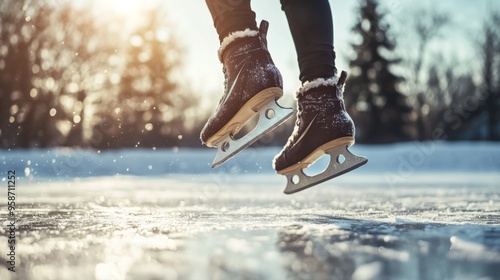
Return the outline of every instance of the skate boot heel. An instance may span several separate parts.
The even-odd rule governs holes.
[[[247,105],[252,108],[251,109],[252,111],[257,112],[264,106],[271,101],[280,99],[283,95],[283,91],[281,88],[277,87],[272,87],[262,91],[255,96],[250,100],[249,100],[245,106]]]
[[[347,136],[349,137],[342,137],[331,141],[324,144],[317,148],[302,160],[295,164],[287,168],[278,171],[278,174],[284,175],[297,172],[300,170],[306,169],[309,167],[321,157],[329,151],[343,145],[347,145],[349,147],[353,145],[355,141],[353,137]]]
[[[224,138],[228,135],[236,135],[244,126],[251,119],[257,114],[260,109],[270,102],[278,99],[283,96],[283,92],[281,88],[277,87],[273,87],[264,90],[260,92],[253,97],[243,105],[233,118],[229,121],[218,131],[211,137],[207,140],[206,145],[209,147],[219,147],[222,138]]]
[[[227,126],[225,130],[221,130],[216,134],[217,138],[213,145],[219,149],[212,164],[212,168],[215,168],[258,140],[264,135],[280,125],[288,119],[295,111],[291,108],[285,108],[280,106],[277,102],[277,94],[282,92],[281,88],[265,90],[253,98],[245,105]],[[244,136],[238,139],[233,138],[249,120],[256,115],[258,116],[257,124],[253,130]]]

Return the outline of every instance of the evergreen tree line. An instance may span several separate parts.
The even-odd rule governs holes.
[[[20,0],[2,0],[0,4],[0,148],[18,148],[64,146],[87,146],[101,149],[127,147],[199,146],[199,132],[209,112],[199,114],[198,106],[189,89],[176,83],[172,76],[180,67],[183,53],[171,26],[165,19],[164,9],[145,10],[140,24],[125,30],[127,18],[99,19],[93,5],[83,3],[79,5],[63,2],[55,5],[42,1]],[[351,32],[360,39],[352,44],[354,54],[350,61],[350,73],[346,86],[346,105],[357,126],[357,141],[363,143],[385,143],[413,140],[500,140],[500,104],[500,16],[494,12],[485,20],[477,43],[478,61],[482,66],[482,73],[462,72],[468,65],[448,65],[438,58],[428,62],[429,46],[450,22],[449,15],[423,11],[415,19],[410,30],[414,35],[415,54],[407,57],[402,56],[377,0],[361,0],[357,13],[358,19]],[[291,130],[289,122],[261,140],[260,145],[283,144]]]
[[[496,141],[500,140],[500,14],[493,12],[484,21],[483,28],[478,32],[479,36],[476,46],[478,59],[463,65],[456,63],[447,65],[441,55],[431,57],[432,61],[428,62],[429,45],[444,32],[445,27],[453,23],[449,15],[434,11],[417,10],[414,14],[406,18],[410,23],[405,31],[411,35],[411,46],[415,51],[412,57],[400,57],[395,41],[390,37],[390,25],[385,21],[386,14],[381,10],[378,0],[362,0],[358,12],[358,19],[352,30],[361,38],[360,42],[352,44],[355,54],[354,58],[350,61],[351,75],[346,84],[346,105],[357,126],[357,141],[363,143],[386,143],[413,140],[485,140]],[[481,63],[482,73],[474,73],[472,65],[476,62]],[[398,67],[407,71],[397,71]]]

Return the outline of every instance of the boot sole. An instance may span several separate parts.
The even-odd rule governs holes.
[[[339,146],[344,145],[352,146],[355,142],[355,138],[351,136],[342,137],[328,142],[318,147],[301,161],[291,166],[281,170],[277,171],[279,174],[283,175],[287,174],[294,173],[307,168],[318,159],[326,153],[326,151],[333,149]]]
[[[206,145],[209,147],[215,147],[220,140],[229,134],[229,135],[233,136],[237,134],[252,117],[254,117],[261,108],[271,100],[275,100],[281,98],[283,95],[283,90],[278,87],[272,87],[261,91],[254,96],[242,106],[232,119],[217,132],[211,137],[207,140]]]

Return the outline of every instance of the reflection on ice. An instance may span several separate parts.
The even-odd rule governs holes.
[[[289,272],[288,279],[303,279],[312,274],[327,278],[333,275],[332,279],[381,279],[453,279],[458,275],[468,275],[467,279],[483,276],[492,276],[500,273],[500,252],[497,238],[500,234],[500,229],[496,227],[472,225],[454,225],[421,223],[418,227],[413,224],[397,224],[371,221],[367,220],[347,220],[350,227],[344,228],[335,227],[328,231],[329,225],[335,225],[338,219],[342,224],[347,223],[345,219],[332,217],[331,219],[321,219],[324,226],[312,226],[308,227],[294,226],[282,230],[280,234],[280,249],[290,258],[287,267]],[[464,241],[472,235],[491,230],[495,231],[496,237],[483,240]],[[496,250],[487,247],[479,242],[498,244]]]
[[[402,185],[392,189],[363,177],[354,183],[336,181],[292,197],[281,195],[281,180],[273,175],[231,175],[231,184],[220,184],[204,191],[212,175],[185,176],[180,175],[167,178],[115,177],[84,179],[61,183],[44,182],[19,188],[18,235],[18,271],[14,274],[0,268],[0,279],[170,279],[404,279],[465,279],[494,278],[500,274],[500,192],[495,182],[472,177],[462,185],[435,183],[431,180],[418,184]],[[0,244],[8,244],[4,228],[0,232]],[[6,212],[0,209],[0,217],[5,217]]]

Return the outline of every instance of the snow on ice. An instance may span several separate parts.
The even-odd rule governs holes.
[[[0,150],[0,165],[4,170],[15,169],[23,173],[27,178],[37,181],[42,179],[63,180],[69,178],[122,175],[145,176],[167,176],[173,174],[216,174],[225,173],[232,174],[275,173],[271,164],[272,158],[280,151],[276,148],[248,148],[219,168],[213,170],[209,167],[215,155],[215,149],[186,149],[174,147],[170,149],[128,149],[109,151],[77,150],[64,148],[47,150]],[[369,163],[355,173],[383,175],[386,180],[392,179],[397,183],[418,172],[439,173],[447,172],[456,173],[497,173],[500,169],[500,145],[493,143],[457,143],[424,142],[387,145],[370,146],[356,145],[350,149],[355,153],[369,157]],[[316,169],[320,171],[321,161]]]

